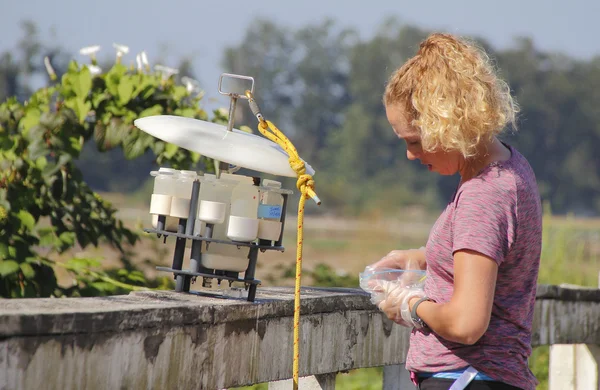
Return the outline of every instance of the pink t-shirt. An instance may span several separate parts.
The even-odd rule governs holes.
[[[472,179],[462,184],[432,228],[426,247],[427,277],[425,288],[426,294],[438,303],[449,302],[453,292],[453,252],[463,249],[473,250],[494,259],[499,267],[490,324],[482,338],[472,346],[448,341],[435,334],[414,330],[411,336],[406,366],[409,371],[434,373],[464,368],[470,365],[493,379],[528,390],[534,390],[538,382],[528,367],[527,361],[531,351],[531,331],[541,248],[542,218],[540,198],[534,173],[526,159],[511,146],[511,158],[504,162],[492,163]]]

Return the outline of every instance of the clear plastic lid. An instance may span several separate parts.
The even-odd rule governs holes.
[[[375,268],[367,265],[364,272],[359,274],[359,283],[361,288],[365,291],[371,294],[378,293],[381,291],[382,286],[392,284],[408,288],[423,288],[425,283],[426,275],[426,270],[407,270],[387,268]]]
[[[264,179],[261,181],[261,185],[265,187],[274,188],[281,188],[282,185],[281,182],[273,180],[268,179]]]
[[[180,176],[189,177],[196,177],[198,176],[196,171],[186,170],[180,170],[179,173]]]
[[[178,175],[179,172],[177,170],[170,168],[161,167],[158,171],[151,171],[150,174],[152,176],[164,175],[166,176],[171,175],[175,176]]]

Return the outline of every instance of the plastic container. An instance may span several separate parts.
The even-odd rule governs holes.
[[[239,216],[232,215],[229,217],[229,221],[227,233],[227,237],[233,241],[248,242],[254,241],[257,237],[259,226],[259,220],[256,218],[241,217]]]
[[[193,183],[197,178],[197,173],[194,171],[187,171],[183,170],[180,171],[174,186],[174,191],[175,193],[172,200],[170,212],[170,216],[177,218],[182,218],[187,219],[189,216],[191,195]]]
[[[177,219],[170,217],[171,206],[173,197],[175,194],[175,185],[178,175],[178,171],[174,169],[161,167],[158,171],[153,171],[149,174],[155,178],[153,190],[151,197],[150,211],[152,225],[156,230],[158,222],[158,215],[166,215],[165,230],[172,231],[176,231],[178,222]]]
[[[202,264],[205,268],[227,271],[242,272],[247,269],[249,261],[248,257],[249,251],[249,247],[242,247],[238,248],[236,245],[223,244],[213,242],[209,244],[209,249],[204,251],[202,255]]]
[[[258,232],[257,236],[260,239],[271,241],[276,241],[280,239],[282,225],[281,221],[284,199],[282,193],[275,191],[281,189],[281,183],[273,180],[263,179],[261,188],[259,191],[259,202],[257,214],[259,221]]]
[[[224,173],[218,180],[215,175],[205,174],[202,180],[200,189],[199,206],[199,220],[205,220],[217,219],[215,214],[211,213],[200,213],[200,210],[205,202],[210,202],[223,203],[225,210],[222,223],[215,224],[213,230],[212,238],[218,240],[229,241],[227,234],[230,219],[232,192],[241,181],[250,182],[246,176],[228,174]],[[227,271],[241,272],[246,270],[248,263],[248,259],[249,247],[238,247],[234,245],[211,242],[203,252],[202,259],[202,264],[205,268]],[[208,209],[214,212],[214,209]]]
[[[236,175],[239,182],[234,188],[231,195],[231,208],[228,225],[227,235],[229,239],[236,241],[250,242],[256,240],[258,233],[258,220],[257,216],[259,200],[259,194],[258,187],[255,186],[252,178],[247,176]]]
[[[227,210],[233,188],[238,182],[222,179],[217,180],[215,175],[209,174],[205,174],[201,180],[198,208],[198,219],[207,223],[216,224],[222,224],[225,220],[227,214]]]
[[[424,288],[426,274],[426,270],[408,270],[385,268],[374,268],[370,266],[367,266],[364,272],[359,274],[359,284],[362,289],[373,296],[381,293],[389,287],[387,286],[397,286],[407,288]]]
[[[169,215],[173,193],[172,188],[176,180],[176,176],[175,175],[176,171],[168,168],[160,168],[159,171],[151,171],[150,175],[154,177],[154,183],[153,192],[151,197],[150,212],[151,214],[162,215]]]

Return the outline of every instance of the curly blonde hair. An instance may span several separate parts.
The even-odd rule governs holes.
[[[475,156],[482,141],[499,134],[509,122],[516,129],[515,119],[518,108],[511,95],[509,86],[495,74],[495,70],[487,54],[476,45],[448,34],[434,33],[421,43],[417,54],[391,75],[386,87],[383,100],[386,106],[399,104],[404,107],[408,122],[420,130],[423,149],[429,152],[440,149],[447,151],[459,150],[465,158]]]

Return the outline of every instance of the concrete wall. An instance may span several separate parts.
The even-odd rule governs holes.
[[[290,378],[292,373],[293,288],[259,288],[256,302],[171,292],[141,292],[123,296],[97,298],[0,300],[0,389],[216,389]],[[408,345],[409,331],[388,321],[369,301],[368,296],[355,289],[303,288],[302,295],[300,376],[338,372],[355,368],[399,364],[403,363]],[[540,285],[536,307],[533,344],[564,344],[583,343],[600,345],[600,290],[579,290]]]

